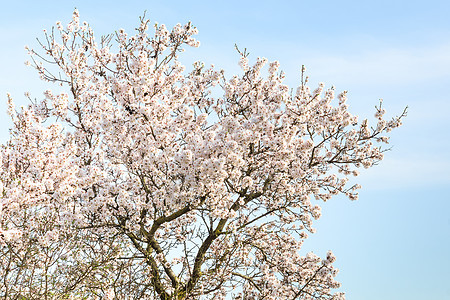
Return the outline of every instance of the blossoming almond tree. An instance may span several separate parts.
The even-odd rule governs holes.
[[[330,251],[323,260],[311,252],[302,256],[301,247],[309,232],[314,232],[311,221],[320,217],[321,211],[315,200],[329,200],[333,195],[344,194],[353,200],[357,198],[358,185],[348,186],[348,176],[358,175],[356,169],[362,166],[368,168],[382,159],[384,150],[378,145],[389,140],[383,134],[400,125],[402,115],[389,121],[383,120],[384,108],[376,106],[376,123],[372,126],[349,113],[344,91],[335,97],[334,88],[325,90],[323,83],[311,91],[305,76],[294,95],[284,83],[278,62],[269,63],[267,71],[261,71],[268,61],[261,57],[250,67],[246,52],[239,52],[242,74],[226,79],[224,72],[196,61],[188,72],[177,58],[185,45],[199,47],[199,42],[192,37],[198,30],[189,23],[169,30],[163,25],[154,25],[154,35],[148,36],[148,20],[142,18],[135,36],[129,36],[123,30],[97,40],[87,23],[80,24],[77,10],[71,21],[65,28],[60,23],[50,32],[45,32],[42,54],[29,49],[33,64],[43,80],[61,85],[67,92],[46,91],[43,99],[17,111],[9,96],[9,113],[13,122],[10,140],[1,148],[0,197],[1,296],[7,299],[211,299],[343,299],[344,293],[332,293],[340,285],[334,278],[338,271],[332,264],[335,258]],[[215,97],[218,89],[224,90],[221,97]]]

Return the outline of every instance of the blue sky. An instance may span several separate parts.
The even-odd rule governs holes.
[[[7,141],[9,125],[6,114],[6,92],[10,92],[18,103],[26,103],[23,94],[27,90],[35,97],[40,98],[44,90],[52,87],[40,81],[34,71],[22,63],[27,59],[24,45],[36,47],[35,37],[42,37],[42,29],[49,28],[58,20],[69,22],[74,6],[79,9],[82,20],[87,20],[98,34],[105,34],[121,28],[131,31],[137,24],[138,18],[146,9],[149,19],[169,26],[191,20],[199,30],[200,48],[187,51],[182,61],[189,63],[199,59],[224,69],[229,76],[239,71],[234,44],[248,48],[251,61],[261,56],[280,61],[281,67],[287,74],[286,83],[293,87],[298,83],[300,66],[305,64],[312,84],[322,81],[328,86],[335,85],[338,91],[349,90],[350,111],[363,117],[371,117],[379,98],[383,98],[389,115],[400,113],[405,106],[409,106],[409,113],[402,127],[393,132],[391,140],[392,149],[381,164],[358,177],[358,181],[363,187],[358,201],[354,202],[341,198],[333,199],[323,205],[323,217],[316,223],[317,232],[305,244],[305,251],[313,250],[323,257],[329,248],[336,254],[340,281],[348,299],[450,299],[450,53],[450,1],[342,1],[130,1],[49,1],[8,1],[3,3],[0,12],[0,142]]]

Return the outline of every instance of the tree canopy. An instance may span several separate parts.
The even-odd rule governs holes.
[[[360,167],[368,168],[382,160],[388,138],[385,133],[401,125],[401,116],[385,121],[381,102],[376,108],[374,125],[348,112],[346,91],[336,94],[334,87],[326,89],[323,83],[311,90],[303,67],[299,85],[294,93],[283,82],[285,76],[278,63],[259,58],[250,65],[247,53],[239,50],[241,73],[227,78],[224,71],[197,61],[188,69],[177,58],[186,46],[199,47],[199,42],[193,37],[198,31],[191,23],[176,26],[170,30],[164,25],[154,25],[153,34],[149,34],[149,21],[142,17],[135,34],[130,36],[123,30],[96,40],[87,22],[81,23],[76,10],[71,21],[66,27],[59,23],[41,39],[42,50],[29,50],[32,65],[43,80],[60,85],[64,92],[45,91],[45,99],[31,101],[30,106],[17,109],[8,95],[9,114],[13,122],[9,141],[1,147],[0,162],[0,296],[8,299],[179,299],[344,299],[344,293],[332,291],[341,285],[334,279],[338,271],[333,265],[335,258],[331,251],[323,259],[312,253],[302,253],[302,244],[313,231],[313,221],[321,216],[320,200],[326,201],[341,193],[355,201],[359,185],[348,185],[348,177],[357,175]]]

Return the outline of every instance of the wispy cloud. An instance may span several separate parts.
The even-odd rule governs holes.
[[[308,66],[313,74],[335,78],[340,82],[344,81],[359,84],[386,84],[390,85],[405,84],[417,84],[429,80],[450,76],[450,44],[444,44],[435,47],[413,48],[389,48],[374,50],[357,54],[353,53],[349,55],[328,55],[328,53],[311,53]]]
[[[354,181],[361,183],[364,190],[396,189],[398,190],[437,187],[447,186],[450,190],[450,174],[448,171],[450,168],[450,160],[442,160],[437,157],[426,158],[410,157],[387,158],[381,162],[379,166],[372,168],[368,172],[362,171],[360,177]]]

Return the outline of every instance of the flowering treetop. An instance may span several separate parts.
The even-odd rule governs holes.
[[[344,194],[353,200],[357,198],[358,185],[347,186],[348,176],[357,175],[359,166],[368,168],[382,159],[384,150],[379,144],[389,142],[384,133],[401,125],[401,116],[386,122],[381,104],[376,107],[376,123],[372,126],[349,113],[346,92],[335,95],[335,88],[326,89],[323,83],[311,90],[304,75],[294,95],[283,82],[285,76],[279,69],[279,63],[260,58],[250,66],[246,52],[239,52],[242,74],[226,79],[225,72],[196,62],[188,72],[177,58],[185,46],[199,47],[199,42],[193,37],[198,31],[191,23],[168,30],[164,25],[154,25],[154,35],[148,35],[149,20],[142,18],[135,35],[130,36],[122,30],[97,40],[87,23],[80,24],[76,10],[72,21],[65,27],[60,23],[50,32],[45,32],[42,54],[30,49],[31,63],[43,80],[60,84],[67,92],[58,93],[47,90],[43,99],[17,111],[10,96],[8,113],[14,121],[10,141],[1,147],[0,196],[0,246],[10,259],[0,263],[0,269],[5,279],[0,292],[7,295],[21,295],[71,297],[97,296],[140,299],[222,299],[227,295],[236,299],[340,299],[344,294],[331,292],[340,285],[334,280],[337,270],[331,265],[335,259],[330,251],[324,260],[312,253],[302,256],[300,249],[309,232],[314,232],[311,221],[321,216],[320,206],[313,199],[329,200],[333,195]],[[31,249],[40,255],[27,261]],[[222,97],[214,97],[217,89],[223,89]]]

